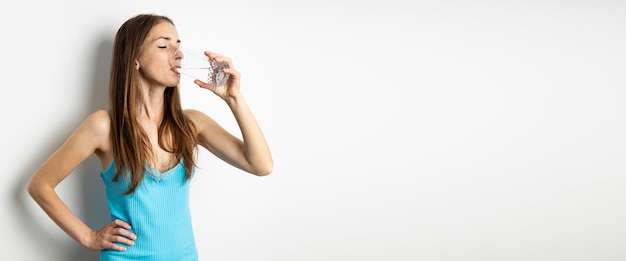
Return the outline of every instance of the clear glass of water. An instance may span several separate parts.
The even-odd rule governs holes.
[[[218,87],[222,86],[229,80],[229,74],[223,72],[222,68],[230,68],[226,62],[219,62],[213,59],[211,59],[202,52],[197,51],[182,47],[177,51],[183,54],[183,57],[181,61],[181,67],[176,70],[181,74],[194,80],[197,79]]]

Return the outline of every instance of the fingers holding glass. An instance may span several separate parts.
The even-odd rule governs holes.
[[[229,80],[229,74],[224,72],[224,69],[227,69],[231,67],[228,62],[218,59],[216,59],[213,53],[207,52],[204,53],[195,51],[181,47],[178,51],[183,54],[180,66],[176,69],[179,73],[195,80],[200,80],[211,85],[218,87],[222,86]]]

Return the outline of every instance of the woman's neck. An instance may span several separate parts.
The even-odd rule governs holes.
[[[159,123],[163,117],[164,111],[164,94],[165,88],[148,88],[144,90],[143,101],[139,109],[139,115],[154,122]]]

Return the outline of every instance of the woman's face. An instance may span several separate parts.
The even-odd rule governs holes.
[[[176,67],[179,67],[182,56],[178,50],[180,43],[177,31],[174,25],[164,21],[157,24],[151,29],[142,46],[135,68],[138,69],[143,83],[151,86],[160,87],[164,86],[169,87],[177,86],[180,80],[180,74],[176,71]]]

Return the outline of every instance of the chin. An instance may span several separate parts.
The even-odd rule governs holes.
[[[171,82],[166,84],[167,87],[178,87],[180,85],[180,81],[173,81]]]

